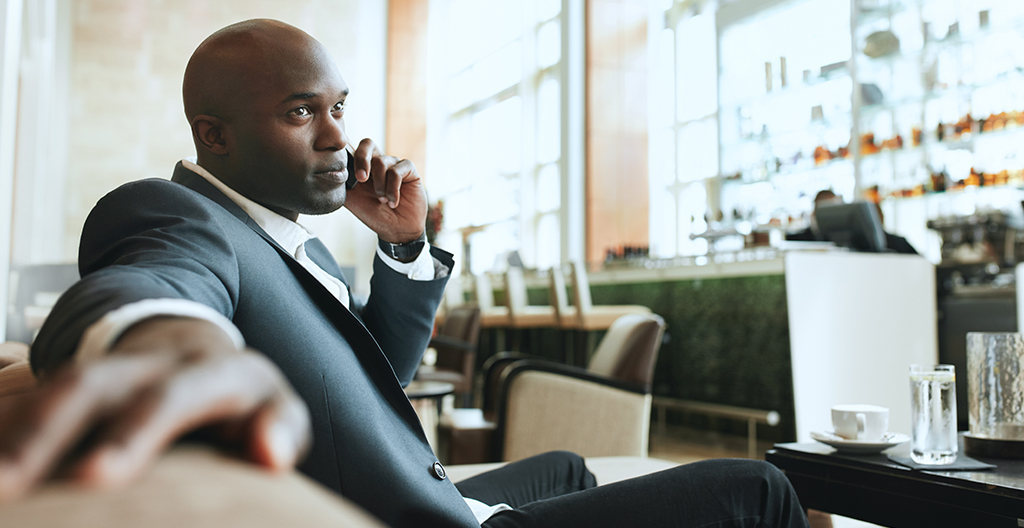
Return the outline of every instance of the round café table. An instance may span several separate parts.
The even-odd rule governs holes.
[[[446,382],[413,380],[404,390],[420,420],[430,446],[436,451],[437,447],[437,432],[440,410],[440,403],[443,397],[454,392],[454,384]]]

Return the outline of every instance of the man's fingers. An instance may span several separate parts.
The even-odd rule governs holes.
[[[380,156],[380,151],[372,140],[368,138],[364,138],[359,144],[353,153],[353,157],[355,164],[353,168],[356,179],[360,182],[364,182],[371,177],[371,160],[376,156]]]
[[[148,391],[133,405],[121,411],[117,420],[104,433],[94,451],[84,458],[76,473],[80,480],[90,485],[103,487],[121,485],[134,479],[172,442],[183,433],[204,425],[219,421],[243,419],[252,415],[269,402],[274,401],[287,387],[283,379],[264,357],[252,353],[239,356],[213,358],[189,366],[163,384]]]
[[[276,471],[291,469],[306,454],[311,440],[311,431],[310,418],[306,407],[296,394],[289,391],[260,408],[250,423],[247,450],[248,457],[259,464]]]
[[[385,159],[378,155],[371,160],[371,175],[374,192],[380,203],[387,203],[387,176],[388,166]]]
[[[98,418],[128,399],[140,388],[160,378],[175,363],[167,357],[155,356],[114,358],[89,369],[69,369],[57,375],[40,390],[6,399],[0,413],[0,429],[5,431],[4,442],[0,447],[0,502],[16,497],[47,476],[73,446],[81,440]],[[10,434],[16,428],[20,430],[15,434]]]
[[[395,243],[401,243],[413,240],[423,232],[426,209],[426,195],[414,164],[410,161],[381,154],[371,140],[367,139],[361,142],[356,152],[360,158],[373,152],[372,156],[365,160],[370,169],[368,184],[357,186],[349,192],[345,206],[384,241]],[[363,166],[358,162],[354,161],[352,165]]]
[[[401,187],[404,182],[412,176],[418,177],[414,164],[406,158],[398,161],[389,168],[387,172],[387,197],[390,208],[396,208],[400,202],[401,198]]]

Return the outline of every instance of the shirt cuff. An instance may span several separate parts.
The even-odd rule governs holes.
[[[381,259],[385,263],[393,270],[404,275],[412,280],[423,281],[427,281],[434,280],[436,275],[435,270],[434,260],[430,253],[430,247],[429,243],[425,243],[420,253],[414,261],[406,263],[394,259],[385,253],[378,247],[377,254]]]
[[[495,514],[501,511],[513,510],[510,506],[504,503],[502,503],[492,506],[486,504],[480,501],[468,497],[464,497],[464,500],[470,508],[478,522],[482,524]]]
[[[107,354],[112,346],[128,328],[145,319],[158,316],[190,317],[207,321],[216,325],[227,334],[238,349],[244,348],[245,342],[241,332],[228,318],[206,305],[190,300],[174,298],[160,298],[143,300],[127,304],[109,312],[86,329],[75,353],[75,361],[79,364],[84,364],[100,358]]]

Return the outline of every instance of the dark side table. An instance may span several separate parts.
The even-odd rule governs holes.
[[[971,457],[996,465],[995,469],[971,472],[923,471],[913,470],[889,461],[885,454],[861,455],[845,455],[824,444],[814,443],[778,444],[766,454],[766,460],[784,471],[795,489],[803,507],[840,515],[892,528],[947,527],[1024,528],[1024,460]],[[909,456],[909,442],[886,451],[897,456]],[[963,454],[963,438],[960,448]]]
[[[430,446],[437,452],[437,430],[439,418],[441,400],[445,395],[452,394],[454,390],[454,385],[446,382],[413,380],[405,388],[405,392],[420,420]]]

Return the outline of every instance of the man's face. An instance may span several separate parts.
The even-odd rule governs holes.
[[[337,210],[346,202],[345,179],[351,176],[346,173],[347,156],[345,147],[348,143],[343,121],[344,105],[348,89],[330,58],[324,53],[311,53],[285,65],[267,64],[267,74],[243,96],[241,109],[227,126],[235,139],[237,156],[231,161],[240,176],[235,189],[256,202],[294,221],[299,214],[324,214]]]

